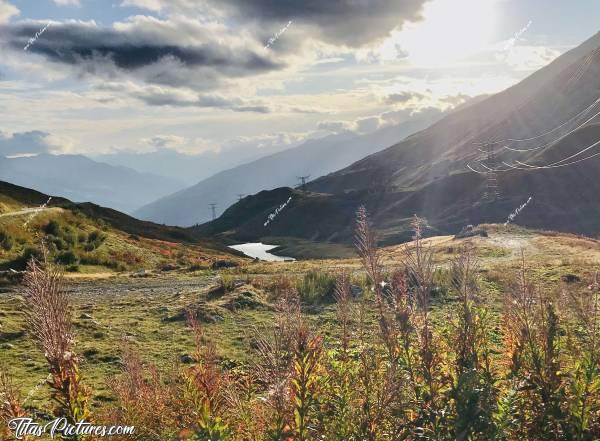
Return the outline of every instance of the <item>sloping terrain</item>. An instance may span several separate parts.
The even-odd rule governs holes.
[[[509,214],[531,197],[532,201],[518,217],[518,223],[532,227],[595,235],[600,234],[600,179],[600,155],[572,165],[566,158],[583,159],[600,151],[600,146],[593,147],[585,154],[577,154],[600,140],[600,125],[596,124],[600,110],[600,38],[599,33],[579,47],[565,54],[546,67],[509,89],[450,115],[429,128],[410,137],[400,143],[365,158],[344,169],[308,183],[309,193],[297,197],[268,228],[257,228],[265,213],[276,208],[280,193],[260,193],[251,205],[237,204],[218,220],[200,229],[245,240],[255,240],[267,237],[294,237],[318,241],[348,243],[352,241],[353,212],[362,204],[366,205],[375,226],[381,233],[384,243],[396,243],[409,239],[409,220],[416,214],[429,220],[430,234],[455,234],[463,225],[484,222],[504,222]],[[485,202],[483,196],[486,190],[486,165],[498,170],[500,198],[493,202]],[[484,155],[478,142],[498,141],[494,148],[496,161],[479,161]],[[558,167],[535,169],[520,164],[546,165],[557,162]],[[516,165],[515,170],[505,164]]]
[[[52,198],[36,191],[0,181],[0,270],[22,270],[31,256],[40,256],[40,246],[42,238],[49,257],[52,261],[62,265],[71,272],[105,272],[139,270],[202,268],[208,269],[216,261],[238,262],[242,260],[228,248],[205,239],[200,239],[194,232],[175,227],[167,227],[137,220],[117,211],[88,203],[77,204],[61,198]]]
[[[207,337],[219,343],[224,361],[235,366],[254,355],[250,350],[255,333],[263,330],[265,325],[273,323],[273,311],[277,297],[268,295],[266,303],[260,294],[285,275],[295,281],[312,271],[333,275],[343,269],[355,276],[354,281],[360,280],[361,264],[356,256],[345,260],[321,260],[284,263],[246,261],[238,269],[220,270],[221,277],[230,279],[234,289],[226,294],[222,292],[221,283],[216,275],[193,276],[171,273],[144,278],[119,277],[103,280],[68,279],[67,289],[73,304],[78,353],[84,356],[83,376],[94,389],[94,402],[106,400],[111,392],[105,377],[119,373],[124,340],[144,354],[145,360],[171,369],[173,360],[190,353],[194,346],[193,337],[184,320],[184,312],[193,306],[201,320]],[[521,228],[484,225],[490,236],[461,239],[445,236],[432,237],[425,242],[433,247],[435,266],[446,268],[466,244],[472,246],[480,262],[479,273],[484,282],[486,298],[501,302],[493,293],[501,287],[506,287],[519,270],[523,251],[530,277],[541,286],[554,288],[564,280],[570,280],[569,290],[584,289],[593,277],[600,259],[600,243],[596,240],[569,235],[538,232]],[[18,287],[0,296],[2,348],[0,362],[12,366],[19,359],[18,384],[25,395],[47,374],[43,356],[26,335]],[[336,318],[335,304],[317,306],[309,316],[316,329],[333,330]],[[404,251],[404,244],[382,249],[383,265],[397,265]],[[31,397],[31,405],[39,405],[48,398],[44,388]],[[435,306],[435,310],[454,303],[450,301]]]
[[[386,147],[400,139],[426,127],[441,116],[441,112],[419,116],[415,116],[406,123],[384,128],[370,134],[359,136],[349,133],[343,133],[309,141],[297,147],[283,151],[219,173],[193,186],[145,206],[135,212],[135,216],[156,222],[184,226],[193,225],[209,221],[211,214],[207,204],[217,202],[221,211],[238,201],[238,194],[251,195],[263,190],[296,185],[298,176],[321,176],[344,167],[365,156]]]
[[[174,179],[148,173],[142,173],[127,167],[110,165],[95,161],[81,155],[59,155],[41,154],[31,157],[4,158],[0,156],[0,176],[2,180],[50,194],[56,194],[77,202],[92,201],[97,204],[126,212],[130,212],[151,201],[183,188],[185,184]]]

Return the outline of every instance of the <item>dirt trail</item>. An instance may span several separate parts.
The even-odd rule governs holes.
[[[46,207],[44,208],[36,207],[34,208],[29,208],[16,211],[7,213],[0,214],[0,218],[5,217],[17,216],[31,214],[36,214],[44,211],[55,210],[61,210],[60,208],[56,207]]]

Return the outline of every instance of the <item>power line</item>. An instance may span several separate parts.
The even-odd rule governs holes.
[[[568,166],[580,163],[598,156],[600,156],[600,151],[590,156],[573,161],[572,162],[555,165],[537,166],[529,166],[528,168],[516,167],[513,165],[505,163],[504,164],[514,170],[522,170],[529,171],[546,169],[557,168]],[[511,171],[509,170],[503,170],[506,171]]]
[[[568,132],[549,142],[543,145],[531,148],[525,149],[517,149],[506,146],[504,146],[505,149],[518,152],[525,152],[538,150],[543,149],[549,146],[557,143],[561,141],[576,131],[580,129],[600,115],[600,111],[593,116],[578,126]]]
[[[580,112],[578,114],[548,131],[532,137],[520,139],[514,138],[508,138],[495,141],[501,143],[510,142],[526,142],[541,138],[583,117],[591,111],[600,101],[600,97],[595,100],[595,101]],[[543,148],[560,140],[569,135],[597,117],[600,113],[600,111],[583,123],[579,125],[574,129],[565,134],[560,136],[554,140],[541,146],[529,149],[517,149],[506,146],[503,147],[509,150],[521,152],[537,150]],[[483,146],[488,142],[476,142],[473,144]]]
[[[548,164],[539,166],[539,165],[528,164],[520,161],[514,161],[522,167],[518,167],[513,164],[509,164],[503,160],[502,164],[509,168],[508,169],[490,168],[481,161],[478,163],[488,171],[488,172],[482,172],[474,169],[469,162],[465,165],[472,171],[479,174],[486,175],[490,171],[497,173],[502,172],[508,172],[514,170],[521,170],[530,171],[542,169],[557,168],[564,166],[577,164],[598,156],[600,156],[600,152],[594,154],[571,162],[566,162],[586,152],[599,145],[600,145],[600,140],[574,154],[555,162]]]

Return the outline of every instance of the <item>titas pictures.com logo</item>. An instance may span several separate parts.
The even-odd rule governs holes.
[[[27,436],[38,437],[48,434],[52,439],[57,438],[86,435],[93,435],[101,437],[119,435],[133,435],[135,431],[135,426],[111,426],[95,425],[82,420],[74,424],[69,423],[68,419],[64,418],[57,418],[43,425],[35,422],[30,418],[14,418],[8,422],[8,427],[13,433],[16,439],[20,440]]]

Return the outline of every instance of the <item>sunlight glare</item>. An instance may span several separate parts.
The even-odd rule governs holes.
[[[481,51],[490,45],[496,24],[498,13],[498,0],[433,0],[424,6],[423,21],[409,24],[393,36],[394,43],[406,53],[409,61],[415,64],[432,66],[460,61]]]

